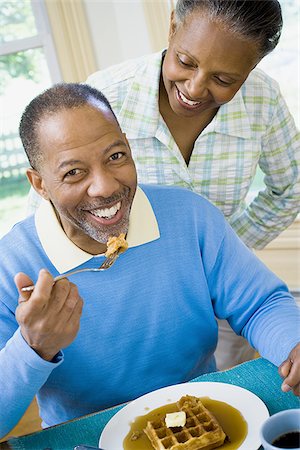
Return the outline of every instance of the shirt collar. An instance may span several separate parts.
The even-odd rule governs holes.
[[[129,88],[118,116],[121,127],[129,139],[141,138],[145,138],[154,136],[158,127],[160,114],[158,106],[159,85],[160,79],[163,52],[159,52],[149,56],[146,64],[142,64],[137,70]]]
[[[150,55],[145,64],[142,64],[137,70],[128,91],[119,114],[119,119],[121,127],[129,139],[144,138],[155,136],[159,126],[160,120],[160,115],[158,106],[159,84],[164,50],[154,54]],[[215,132],[248,139],[252,137],[251,127],[244,101],[241,88],[236,94],[230,102],[221,106],[218,112],[212,121],[203,131],[201,135],[211,132]],[[147,125],[143,127],[143,118]]]
[[[213,120],[203,132],[202,135],[208,132],[213,131],[224,134],[239,137],[246,139],[251,139],[252,135],[252,132],[249,118],[244,101],[241,88],[235,95],[231,101],[221,106],[218,112]]]
[[[43,200],[35,215],[35,221],[37,233],[43,248],[48,257],[59,273],[66,272],[81,265],[95,256],[82,250],[73,243],[65,234],[56,216],[54,209],[49,201]],[[160,236],[158,224],[153,210],[149,200],[143,190],[138,186],[136,192],[132,205],[129,220],[129,230],[126,238],[129,248],[145,244],[159,238]]]

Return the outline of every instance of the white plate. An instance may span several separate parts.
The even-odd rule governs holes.
[[[180,397],[188,394],[200,397],[210,397],[211,399],[225,402],[237,409],[242,414],[248,425],[248,432],[246,438],[239,448],[239,450],[257,450],[260,446],[259,431],[263,422],[269,417],[268,409],[261,399],[251,392],[243,388],[230,384],[215,382],[191,382],[165,387],[149,393],[131,402],[115,414],[107,424],[104,429],[100,437],[99,446],[107,450],[123,450],[123,441],[130,430],[130,424],[135,418],[163,405],[176,402]]]

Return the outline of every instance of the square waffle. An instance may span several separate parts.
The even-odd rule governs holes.
[[[164,419],[153,421],[149,421],[144,431],[155,450],[209,450],[217,448],[223,444],[226,436],[221,427],[213,415],[204,406],[199,398],[187,395],[181,398],[177,403],[179,410],[186,412],[186,424],[182,427],[177,427],[167,428]]]

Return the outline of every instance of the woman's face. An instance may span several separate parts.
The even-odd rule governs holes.
[[[174,15],[172,16],[169,40],[169,46],[164,59],[162,70],[163,81],[171,109],[179,116],[192,117],[196,116],[204,111],[217,108],[231,100],[244,82],[252,70],[260,60],[260,54],[257,44],[239,37],[231,32],[219,23],[209,21],[203,13],[197,12],[190,15],[183,24],[176,27],[174,20]]]

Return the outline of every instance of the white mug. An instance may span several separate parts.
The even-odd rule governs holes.
[[[277,450],[284,447],[273,446],[272,443],[281,436],[293,432],[300,432],[300,409],[291,409],[282,411],[271,416],[265,421],[260,431],[260,436],[262,445],[265,450]],[[297,446],[288,450],[300,450],[300,444]]]

